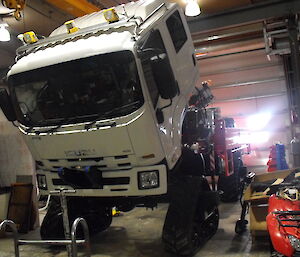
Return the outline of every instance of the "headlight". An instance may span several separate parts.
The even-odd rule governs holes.
[[[147,189],[158,188],[159,186],[159,172],[157,171],[146,171],[144,172],[139,172],[138,175],[139,189],[144,190],[142,189]]]
[[[38,188],[43,190],[47,190],[48,189],[47,186],[47,182],[46,177],[45,175],[37,174],[37,178]]]
[[[300,251],[300,240],[297,238],[291,235],[288,235],[288,236],[290,243],[292,246],[296,251]]]

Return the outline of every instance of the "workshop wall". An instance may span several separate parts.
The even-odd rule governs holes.
[[[16,175],[33,175],[35,170],[35,164],[33,159],[18,129],[12,125],[12,123],[8,122],[1,110],[0,113],[0,187],[7,187],[16,182]]]

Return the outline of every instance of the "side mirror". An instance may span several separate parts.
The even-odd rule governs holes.
[[[170,99],[174,98],[179,92],[179,89],[173,73],[173,71],[170,64],[166,54],[160,54],[160,55],[152,57],[151,62],[151,66],[155,82],[156,82],[160,96],[164,99]]]
[[[13,106],[7,91],[5,88],[0,88],[0,106],[7,119],[12,122],[16,120],[16,114],[14,110]]]

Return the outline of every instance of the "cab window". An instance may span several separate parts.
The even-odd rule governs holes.
[[[187,35],[184,28],[180,15],[178,11],[176,11],[167,19],[166,23],[172,40],[176,51],[176,53],[178,53],[187,40]]]

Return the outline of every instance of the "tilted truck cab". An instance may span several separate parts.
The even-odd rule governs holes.
[[[76,29],[70,29],[70,23],[54,30],[49,37],[21,47],[17,51],[17,60],[7,75],[9,87],[10,101],[6,92],[1,90],[2,108],[10,121],[17,120],[19,128],[37,164],[37,178],[41,194],[46,194],[58,188],[75,189],[75,193],[69,194],[69,215],[71,219],[81,216],[98,224],[94,226],[95,233],[109,227],[111,220],[111,207],[116,206],[122,210],[129,210],[138,204],[151,207],[162,201],[171,201],[164,228],[163,238],[168,250],[181,254],[191,254],[209,237],[216,232],[218,217],[216,198],[201,173],[194,177],[181,172],[180,164],[183,157],[181,136],[182,126],[190,95],[198,79],[198,68],[196,63],[192,41],[182,10],[176,5],[168,2],[148,0],[128,3],[114,8],[117,19],[106,21],[102,11],[75,19],[73,25]],[[51,238],[59,235],[59,204],[54,198],[41,228],[42,237]],[[208,228],[207,238],[200,238],[198,229],[205,229],[204,222]],[[178,230],[182,231],[182,238],[177,238]],[[182,209],[182,215],[178,218],[178,209]],[[208,220],[205,213],[211,213]],[[179,243],[186,238],[184,245]],[[204,198],[206,203],[202,204]]]
[[[9,72],[8,77],[10,92],[23,135],[37,162],[39,178],[42,179],[44,172],[53,171],[46,176],[47,192],[64,184],[59,177],[59,173],[62,168],[84,170],[91,166],[100,168],[103,178],[103,189],[87,191],[90,185],[81,185],[88,196],[125,196],[154,195],[166,193],[166,172],[174,167],[181,154],[181,126],[188,96],[197,78],[197,68],[195,63],[192,43],[186,23],[182,21],[182,14],[174,4],[163,4],[155,1],[151,3],[138,3],[125,6],[127,16],[120,15],[120,21],[111,24],[107,23],[96,25],[104,18],[101,12],[79,18],[74,22],[79,29],[78,33],[68,35],[65,26],[55,30],[48,39],[52,42],[42,44],[42,40],[22,52],[18,61]],[[153,188],[139,188],[138,174],[152,169],[160,183]],[[135,16],[129,19],[129,10],[135,10]],[[118,177],[127,178],[123,180],[118,184]],[[75,194],[79,196],[82,192],[78,189]],[[92,32],[88,29],[92,26],[96,26]],[[106,180],[114,184],[105,184]],[[158,115],[163,120],[157,121]]]

